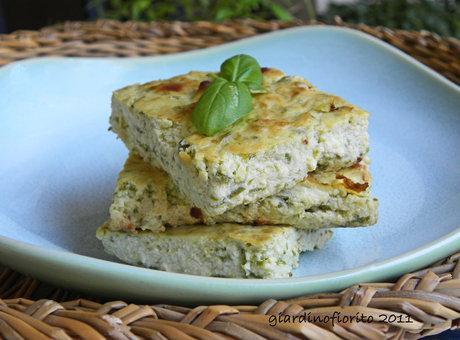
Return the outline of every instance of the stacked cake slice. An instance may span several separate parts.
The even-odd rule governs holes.
[[[119,177],[110,212],[110,220],[96,232],[107,251],[126,262],[169,271],[211,276],[272,278],[289,276],[297,264],[301,252],[322,247],[332,234],[327,228],[374,225],[377,218],[377,201],[370,196],[371,179],[368,170],[368,114],[338,97],[321,92],[300,77],[286,76],[277,69],[263,69],[263,85],[266,92],[254,96],[252,112],[237,123],[210,137],[198,133],[193,127],[191,117],[194,106],[214,76],[203,72],[193,72],[169,79],[126,87],[115,92],[112,101],[111,127],[129,148],[130,154]]]

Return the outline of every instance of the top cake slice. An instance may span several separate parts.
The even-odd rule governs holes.
[[[318,168],[332,170],[346,167],[353,164],[368,151],[368,113],[336,96],[321,92],[299,76],[287,76],[277,69],[263,69],[263,83],[266,93],[254,95],[252,112],[232,126],[210,137],[198,133],[192,124],[191,117],[194,106],[212,79],[212,73],[194,72],[164,80],[129,86],[114,92],[112,99],[111,127],[131,150],[136,152],[146,161],[163,168],[190,202],[211,216],[218,215],[234,207],[261,199],[293,186],[304,178],[305,174]]]

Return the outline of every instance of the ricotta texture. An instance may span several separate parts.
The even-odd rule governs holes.
[[[202,224],[237,223],[251,225],[291,225],[303,229],[314,229],[326,227],[339,227],[364,226],[376,223],[378,201],[370,196],[371,180],[367,165],[364,161],[347,168],[336,171],[314,171],[293,187],[282,191],[263,200],[236,207],[216,216],[210,216],[204,211],[190,204],[166,172],[145,162],[135,154],[131,152],[120,174],[110,209],[110,229],[115,230],[131,231],[140,230],[163,231],[166,226],[175,226]]]
[[[257,227],[232,224],[224,224],[213,226],[185,226],[168,229],[161,233],[153,233],[149,231],[142,231],[135,234],[110,230],[107,224],[98,229],[97,238],[101,240],[106,251],[127,263],[173,272],[205,276],[210,276],[240,278],[284,278],[292,275],[292,270],[298,266],[300,252],[322,247],[333,234],[329,230],[302,231],[292,227],[268,226]]]
[[[219,215],[237,206],[265,198],[293,186],[304,178],[306,174],[318,168],[332,170],[350,166],[368,151],[368,113],[336,96],[321,92],[301,77],[284,75],[280,70],[269,69],[264,72],[263,86],[268,92],[254,95],[253,102],[254,108],[249,115],[230,127],[210,137],[199,134],[192,125],[191,116],[194,106],[211,80],[210,74],[203,72],[194,72],[168,79],[129,86],[114,92],[112,99],[111,127],[125,143],[130,150],[136,152],[146,161],[153,165],[157,164],[166,171],[187,200],[210,216]]]

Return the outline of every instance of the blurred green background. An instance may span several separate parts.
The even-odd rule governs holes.
[[[317,19],[328,23],[334,21],[335,16],[340,16],[344,21],[352,23],[361,23],[413,30],[429,30],[444,36],[454,36],[460,39],[460,0],[0,0],[0,31],[5,33],[20,29],[35,29],[48,25],[68,20],[94,20],[100,18],[109,18],[121,20],[140,20],[144,21],[161,20],[178,20],[191,21],[204,20],[217,22],[234,19],[249,18],[260,20],[306,20]]]
[[[460,11],[459,0],[411,0],[386,0],[374,1],[370,0],[350,1],[344,4],[340,3],[329,2],[325,11],[318,12],[318,8],[323,7],[321,1],[305,0],[300,1],[286,0],[242,0],[238,1],[226,0],[172,0],[155,1],[149,0],[94,0],[90,3],[96,9],[98,16],[122,20],[177,20],[194,21],[198,20],[221,21],[240,18],[251,18],[261,20],[275,19],[280,20],[291,20],[298,19],[307,20],[316,19],[328,22],[333,21],[335,16],[340,16],[345,22],[362,23],[412,30],[429,30],[445,36],[460,36]]]

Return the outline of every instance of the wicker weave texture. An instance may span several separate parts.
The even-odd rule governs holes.
[[[289,27],[319,23],[315,22],[261,22],[250,20],[231,21],[226,23],[194,22],[154,22],[150,23],[130,22],[121,23],[116,21],[101,20],[94,22],[71,22],[45,28],[39,31],[20,31],[7,35],[0,35],[0,66],[14,61],[31,57],[50,56],[105,57],[110,56],[123,57],[152,55],[173,53],[212,46],[239,39]],[[346,25],[337,19],[336,25],[352,27],[377,37],[399,48],[442,74],[454,82],[460,83],[460,42],[453,38],[442,38],[430,32],[413,32],[361,25]]]
[[[24,277],[18,280],[17,274],[7,269],[0,273],[0,328],[0,337],[40,339],[48,337],[59,339],[74,337],[93,339],[111,338],[118,339],[133,339],[137,337],[155,339],[225,339],[229,338],[244,339],[342,339],[409,339],[436,334],[446,330],[460,328],[460,252],[427,269],[404,275],[394,283],[377,283],[356,285],[339,293],[311,295],[284,301],[268,300],[258,306],[229,306],[223,305],[199,306],[194,308],[166,305],[138,305],[117,301],[103,303],[82,299],[59,302],[59,297],[68,298],[61,290],[49,290],[50,299],[30,300],[39,285],[37,281]],[[8,281],[22,282],[13,289],[8,288]]]
[[[73,337],[92,339],[112,338],[117,339],[145,338],[160,339],[256,339],[343,338],[352,339],[417,338],[460,327],[460,252],[426,269],[402,276],[397,282],[360,284],[339,293],[312,295],[285,301],[268,300],[259,306],[201,306],[194,308],[164,305],[138,305],[117,301],[107,302],[96,299],[81,299],[78,293],[52,287],[6,268],[0,268],[0,338],[13,339],[45,339],[49,338],[66,339]],[[104,20],[90,23],[74,22],[45,28],[40,31],[19,31],[9,35],[0,35],[0,65],[27,58],[42,56],[126,57],[173,53],[212,46],[270,31],[307,24],[302,22],[286,23],[245,20],[219,24],[205,22],[189,23],[178,22],[166,23],[123,23]],[[440,37],[428,32],[411,32],[359,25],[353,27],[387,41],[438,71],[454,82],[460,83],[460,44],[458,40]],[[342,323],[332,318],[339,313]],[[313,322],[303,322],[302,316]],[[365,316],[357,321],[356,316]],[[337,20],[338,25],[346,25]],[[370,315],[374,320],[369,323]]]

